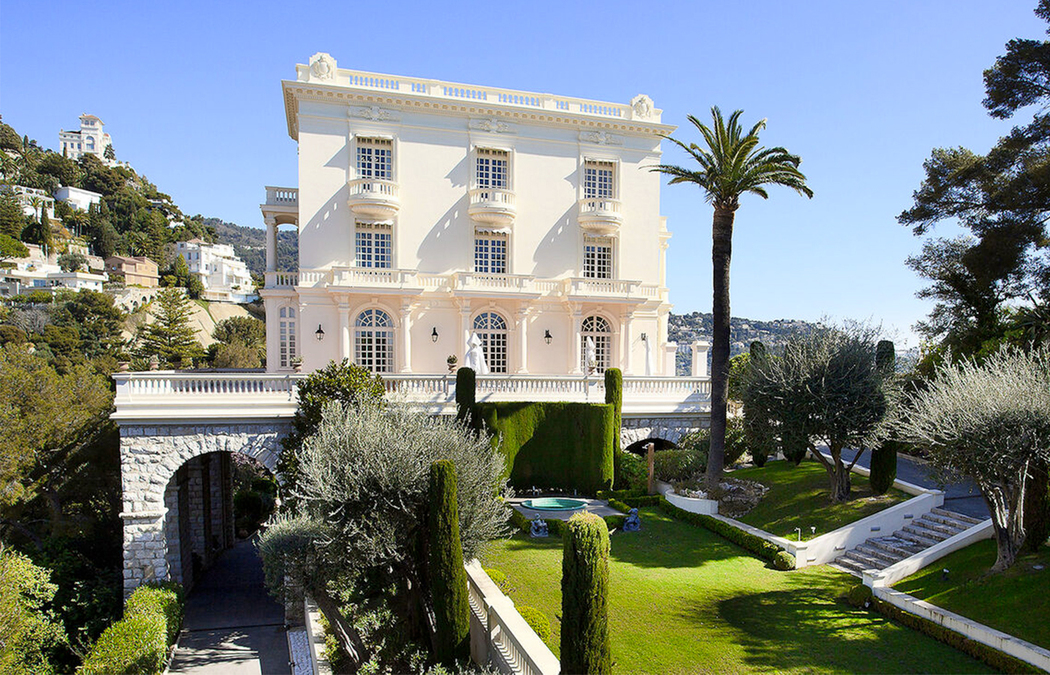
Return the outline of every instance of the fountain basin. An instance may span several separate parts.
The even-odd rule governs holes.
[[[566,498],[539,498],[522,501],[521,505],[526,508],[544,511],[557,511],[576,510],[584,508],[586,504],[585,500]]]

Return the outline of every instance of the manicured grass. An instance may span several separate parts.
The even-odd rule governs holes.
[[[1050,571],[1050,546],[1044,545],[1038,553],[1023,556],[1009,569],[1000,574],[989,575],[988,571],[996,559],[996,546],[993,540],[984,540],[955,552],[897,584],[894,588],[943,608],[1043,647],[1050,648]],[[942,569],[949,569],[949,580],[941,581]],[[1043,570],[1033,569],[1042,564]]]
[[[872,496],[868,478],[857,474],[852,474],[852,498],[843,504],[830,504],[828,497],[830,490],[827,472],[817,461],[807,460],[797,466],[787,461],[771,461],[764,467],[755,467],[729,472],[727,476],[756,481],[771,489],[753,510],[739,520],[773,534],[794,540],[798,538],[795,528],[801,528],[803,541],[827,533],[907,499],[909,495],[894,489],[881,496]],[[816,527],[815,534],[810,527]]]
[[[670,518],[654,507],[642,508],[643,531],[635,533],[617,533],[612,536],[610,626],[615,670],[620,673],[775,672],[779,673],[992,672],[982,664],[942,644],[873,613],[852,608],[839,599],[857,580],[825,566],[790,572],[778,572],[709,531]],[[537,540],[520,535],[492,546],[483,559],[485,566],[503,570],[512,585],[511,595],[517,604],[532,605],[546,614],[553,628],[549,644],[556,655],[559,651],[561,601],[560,586],[562,549],[560,539]]]

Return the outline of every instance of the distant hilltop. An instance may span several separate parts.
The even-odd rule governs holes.
[[[785,344],[791,335],[801,332],[807,332],[815,328],[817,324],[795,319],[780,319],[765,321],[736,317],[730,319],[730,353],[731,357],[748,351],[751,341],[760,340],[773,352]],[[713,319],[710,313],[693,312],[686,314],[669,314],[668,340],[679,344],[680,348],[676,362],[676,371],[678,375],[690,375],[691,353],[685,348],[695,340],[711,340],[713,329]]]

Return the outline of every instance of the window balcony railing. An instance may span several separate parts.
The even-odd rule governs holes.
[[[482,223],[505,226],[512,224],[516,215],[516,197],[514,192],[510,190],[493,188],[477,188],[469,190],[469,201],[468,213],[473,220]]]
[[[593,233],[607,235],[618,231],[623,222],[620,200],[606,197],[599,198],[584,198],[579,201],[579,210],[578,223],[586,230]]]
[[[294,272],[265,272],[265,284],[264,288],[269,289],[277,289],[294,288],[298,283],[298,274]]]
[[[400,208],[399,186],[395,181],[369,178],[361,178],[348,181],[349,193],[348,203],[353,213],[365,216],[379,218],[390,218],[397,214]]]
[[[266,186],[266,205],[276,206],[277,205],[287,205],[298,206],[298,189],[294,188]]]
[[[525,293],[536,293],[534,286],[534,278],[526,275],[495,274],[471,272],[463,272],[455,275],[454,283],[449,285],[456,290],[471,291]]]

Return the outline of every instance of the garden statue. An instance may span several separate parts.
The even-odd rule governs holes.
[[[548,524],[543,520],[539,514],[537,514],[532,521],[531,526],[530,536],[535,537],[548,537]]]
[[[623,524],[622,531],[627,532],[636,531],[640,531],[641,527],[641,522],[639,517],[637,508],[631,508]]]

